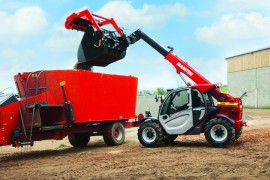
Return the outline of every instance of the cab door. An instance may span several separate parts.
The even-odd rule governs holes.
[[[193,88],[191,91],[192,97],[193,116],[193,124],[196,124],[204,118],[206,114],[206,103],[208,99],[206,94],[202,94],[198,89]],[[206,97],[206,101],[205,99]]]
[[[183,134],[190,129],[193,125],[193,114],[191,98],[191,89],[189,88],[182,88],[184,89],[179,89],[171,92],[166,98],[164,102],[161,107],[159,115],[159,120],[165,131],[169,134]]]

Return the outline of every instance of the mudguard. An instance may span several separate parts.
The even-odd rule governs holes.
[[[227,116],[223,114],[216,114],[215,118],[216,117],[219,118],[223,118],[227,120],[233,127],[235,124],[234,120],[233,120]]]
[[[154,121],[152,122],[160,121],[155,117],[145,117],[147,118],[143,118],[140,122],[142,123],[146,121]]]

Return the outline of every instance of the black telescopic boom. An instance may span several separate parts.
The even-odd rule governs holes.
[[[166,57],[168,55],[169,51],[168,51],[160,45],[150,37],[143,32],[139,29],[138,29],[129,36],[128,37],[129,43],[132,44],[138,41],[138,40],[142,39],[148,44],[161,54],[162,56]]]

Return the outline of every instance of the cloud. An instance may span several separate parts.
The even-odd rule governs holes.
[[[165,88],[176,88],[181,84],[181,80],[179,76],[174,72],[171,72],[168,70],[157,73],[159,74],[158,75],[149,73],[144,73],[140,74],[137,76],[139,80],[138,86],[138,90],[142,90],[146,89],[149,90],[153,90],[160,87]]]
[[[270,25],[270,16],[263,16],[262,14],[255,12],[245,13],[228,14],[221,16],[218,21],[209,26],[201,27],[196,30],[196,38],[200,41],[211,44],[216,45],[227,46],[234,45],[244,45],[248,43],[251,44],[253,43],[258,44],[269,44],[270,37],[270,33],[269,29]]]
[[[16,74],[23,71],[28,71],[33,70],[31,59],[36,55],[33,51],[28,49],[24,50],[14,50],[9,48],[5,48],[0,51],[1,64],[0,69],[1,74],[0,79],[0,90],[5,88],[7,87],[11,87],[15,88],[13,77]]]
[[[49,38],[46,40],[45,45],[45,46],[49,51],[54,52],[71,52],[75,53],[77,51],[78,47],[83,35],[83,32],[79,31],[72,30],[68,30],[66,29],[64,24],[66,19],[69,15],[73,13],[73,11],[67,14],[58,21],[61,21],[56,23],[51,27]],[[75,11],[76,13],[86,9],[89,9],[85,6]]]
[[[35,55],[35,48],[28,49],[27,47],[22,47],[19,43],[25,38],[29,38],[29,41],[42,33],[48,24],[46,17],[46,14],[43,9],[37,6],[24,6],[20,3],[4,3],[4,7],[0,8],[0,17],[1,21],[0,36],[0,42],[1,40],[0,49],[0,62],[1,60],[0,73],[1,71],[0,81],[2,89],[6,87],[15,87],[13,79],[13,76],[19,72],[32,70],[34,69],[32,59]]]
[[[269,11],[270,9],[270,0],[265,0],[261,1],[253,0],[219,0],[215,8],[219,10],[220,11],[227,11],[225,12],[232,11],[248,11],[261,10],[259,11],[265,10]]]
[[[10,10],[16,10],[24,6],[25,5],[21,2],[1,2],[0,0],[1,3],[0,10],[5,10],[3,11]]]
[[[27,6],[21,8],[17,10],[12,14],[4,11],[0,11],[1,26],[0,31],[0,36],[1,40],[15,41],[19,38],[31,36],[36,35],[40,33],[46,28],[48,23],[47,21],[45,12],[39,7],[37,6]]]
[[[131,2],[123,1],[111,1],[106,4],[99,10],[95,13],[104,17],[110,18],[114,18],[119,26],[124,26],[128,28],[134,27],[139,28],[153,29],[162,27],[168,19],[187,15],[188,11],[186,7],[180,3],[176,3],[171,5],[163,5],[159,6],[144,4],[141,8],[137,9],[133,7]],[[81,39],[83,35],[83,32],[71,31],[72,30],[67,31],[64,27],[65,16],[61,21],[63,21],[54,25],[51,32],[51,36],[45,43],[45,47],[49,50],[55,52],[76,52]],[[88,7],[83,7],[74,12],[80,12]]]
[[[162,59],[158,59],[159,63],[156,61],[153,62],[152,67],[158,68],[158,70],[152,71],[146,71],[140,72],[136,75],[139,79],[139,90],[148,89],[152,90],[159,87],[172,88],[176,88],[180,86],[184,86],[184,83],[180,77],[176,74],[175,70],[170,63]],[[206,60],[202,58],[193,58],[188,61],[188,64],[200,74],[212,83],[216,84],[220,83],[225,84],[227,83],[227,67],[225,59],[214,59]],[[186,81],[194,83],[192,80],[187,77],[182,73]],[[142,65],[138,64],[137,67],[143,67]],[[148,69],[148,65],[145,67]],[[159,66],[159,64],[162,65],[163,66]]]
[[[185,6],[180,3],[171,4],[163,5],[150,5],[145,3],[142,7],[137,9],[133,6],[131,2],[127,1],[110,1],[95,13],[103,16],[109,18],[113,17],[116,21],[120,27],[130,28],[137,27],[147,29],[158,29],[164,26],[167,20],[171,18],[177,18],[182,16],[186,16],[188,14],[188,10]]]
[[[214,59],[207,59],[207,60],[203,58],[193,58],[188,61],[189,65],[204,77],[209,81],[212,83],[216,84],[222,82],[220,83],[226,84],[227,82],[227,67],[225,59],[220,58]]]
[[[65,33],[61,34],[59,33],[58,35],[56,34],[47,39],[45,43],[45,47],[49,50],[53,52],[76,52],[78,48],[80,41],[83,35],[83,33],[79,32],[74,32],[68,31],[69,34]]]
[[[28,62],[30,62],[30,59],[35,55],[34,51],[29,49],[21,50],[14,50],[9,48],[5,48],[0,51],[0,56],[3,61],[1,63],[5,65],[12,66],[28,67],[29,66]]]

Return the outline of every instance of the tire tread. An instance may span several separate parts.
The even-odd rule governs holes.
[[[231,124],[224,119],[219,118],[217,119],[213,119],[209,121],[206,125],[205,130],[205,137],[209,144],[210,144],[215,147],[224,147],[230,143],[232,142],[235,137],[235,130]],[[216,142],[211,136],[210,132],[212,127],[217,124],[219,124],[224,125],[228,132],[228,137],[222,142]]]

